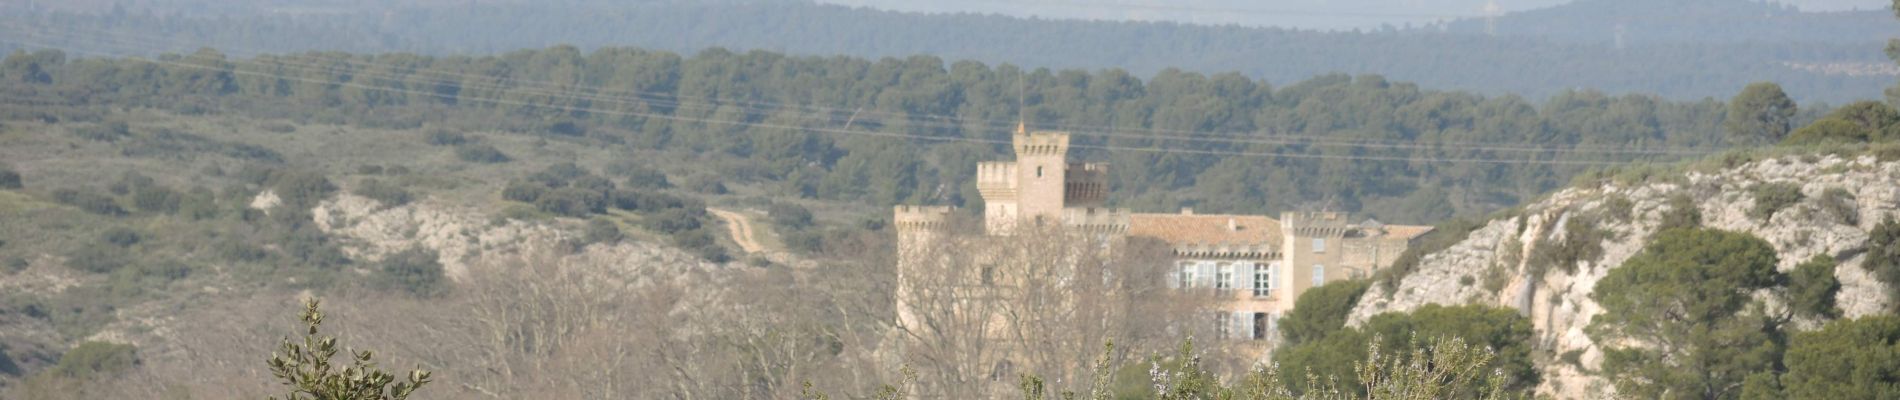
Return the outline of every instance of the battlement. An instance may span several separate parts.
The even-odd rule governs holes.
[[[1132,213],[1126,209],[1114,209],[1091,207],[1075,207],[1062,210],[1062,220],[1065,226],[1090,232],[1107,233],[1125,233],[1128,229]]]
[[[978,164],[977,185],[985,198],[1000,200],[1013,197],[1018,186],[1018,178],[1017,164],[1012,161],[1007,162],[982,162]]]
[[[953,208],[948,206],[916,206],[900,205],[894,207],[893,225],[900,230],[925,229],[935,229],[944,227]]]
[[[1069,147],[1070,134],[1064,132],[1038,132],[1034,133],[1020,133],[1012,136],[1013,147],[1018,156],[1033,155],[1050,155],[1061,156],[1065,155]]]
[[[1347,214],[1338,212],[1288,212],[1282,214],[1281,223],[1291,236],[1312,237],[1335,237],[1344,236],[1354,228],[1348,220]]]

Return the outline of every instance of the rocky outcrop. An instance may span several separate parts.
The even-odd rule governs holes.
[[[1592,317],[1604,312],[1589,296],[1598,280],[1638,252],[1663,221],[1672,197],[1687,196],[1702,215],[1703,226],[1752,234],[1771,243],[1780,254],[1779,268],[1785,272],[1818,254],[1834,255],[1840,262],[1835,274],[1843,286],[1835,300],[1849,318],[1881,311],[1889,301],[1880,283],[1861,266],[1868,231],[1900,206],[1900,162],[1878,162],[1872,157],[1805,156],[1763,160],[1713,172],[1688,172],[1628,185],[1614,183],[1563,190],[1527,206],[1512,216],[1490,221],[1455,246],[1423,257],[1417,269],[1389,292],[1378,284],[1369,290],[1351,314],[1349,324],[1358,324],[1379,313],[1408,311],[1426,304],[1485,304],[1517,309],[1534,322],[1540,345],[1552,354],[1578,353],[1578,363],[1551,362],[1544,366],[1545,381],[1538,391],[1561,398],[1588,398],[1609,393],[1613,387],[1590,373],[1601,363],[1602,351],[1583,331]],[[1533,281],[1536,254],[1567,243],[1565,224],[1572,218],[1590,218],[1604,233],[1590,243],[1601,248],[1600,258],[1578,262],[1573,273],[1554,267]],[[1765,183],[1797,184],[1805,198],[1762,220],[1749,215],[1757,200],[1751,189]],[[1822,194],[1837,189],[1853,195],[1840,205]],[[1757,293],[1774,310],[1783,310],[1776,295]],[[1820,321],[1796,321],[1795,329],[1816,327]]]
[[[423,201],[389,208],[374,200],[359,196],[344,194],[320,203],[312,213],[318,228],[349,241],[344,250],[352,259],[377,260],[388,254],[416,247],[435,250],[447,276],[457,280],[465,279],[471,266],[488,259],[532,253],[552,253],[627,269],[644,269],[658,266],[701,269],[713,267],[710,263],[667,246],[647,242],[626,241],[609,245],[598,244],[575,248],[579,233],[550,222],[527,222],[511,219],[490,218],[477,210],[459,208]],[[540,251],[552,246],[570,247],[561,251]]]

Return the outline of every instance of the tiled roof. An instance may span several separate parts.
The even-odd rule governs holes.
[[[1175,245],[1256,245],[1263,244],[1277,246],[1281,243],[1281,229],[1279,221],[1265,216],[1241,215],[1142,214],[1131,214],[1129,224],[1129,235],[1156,238]]]
[[[1387,225],[1383,227],[1387,237],[1404,239],[1409,240],[1429,232],[1435,228],[1431,226],[1416,226],[1394,225]]]

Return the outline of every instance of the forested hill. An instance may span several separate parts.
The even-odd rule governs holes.
[[[1676,43],[1754,43],[1759,44],[1828,43],[1859,44],[1882,41],[1900,34],[1900,25],[1894,22],[1891,10],[1823,12],[1804,12],[1787,5],[1749,0],[1581,0],[1558,6],[1509,14],[1490,20],[1479,18],[1466,19],[1424,29],[1442,29],[1453,33],[1482,34],[1488,29],[1503,36],[1547,38],[1569,43],[1614,45],[1620,36],[1625,45]]]
[[[716,46],[741,50],[760,49],[793,54],[904,57],[917,54],[1037,67],[1097,69],[1118,68],[1146,78],[1170,67],[1204,73],[1238,72],[1249,77],[1284,84],[1331,73],[1378,74],[1431,87],[1542,98],[1576,88],[1592,88],[1612,93],[1644,93],[1684,100],[1726,96],[1752,81],[1778,81],[1798,100],[1838,103],[1880,97],[1892,71],[1866,68],[1890,64],[1880,55],[1881,37],[1802,43],[1748,41],[1697,43],[1635,41],[1620,50],[1609,43],[1397,29],[1368,32],[1329,32],[1163,23],[1044,20],[981,15],[900,13],[789,1],[682,2],[662,1],[611,4],[577,1],[554,4],[487,2],[449,7],[430,2],[413,2],[407,7],[301,9],[199,18],[157,11],[73,12],[21,7],[0,8],[0,32],[12,39],[0,46],[114,44],[140,53],[187,52],[206,46],[244,55],[312,50],[433,54],[487,54],[566,43],[585,49],[616,46],[634,46],[689,53]],[[1787,17],[1835,21],[1836,14],[1799,14]]]
[[[1648,97],[1570,91],[1542,102],[1428,89],[1375,76],[1330,75],[1279,87],[1231,73],[1212,76],[1169,70],[1145,81],[1116,69],[1102,72],[1030,70],[926,57],[874,60],[839,57],[789,57],[778,53],[712,50],[685,57],[666,52],[617,48],[586,53],[569,46],[486,57],[441,57],[320,53],[236,59],[211,51],[156,59],[70,58],[56,51],[14,54],[5,60],[5,97],[12,101],[160,107],[186,113],[237,112],[308,122],[514,132],[621,148],[677,151],[704,159],[700,170],[719,179],[767,184],[780,195],[874,204],[949,204],[979,207],[972,177],[977,162],[1001,159],[1018,115],[1027,115],[1034,127],[1075,131],[1076,158],[1113,163],[1113,202],[1146,211],[1192,206],[1208,211],[1274,213],[1308,207],[1358,211],[1391,222],[1424,222],[1504,208],[1568,182],[1571,176],[1606,164],[1683,159],[1725,147],[1720,126],[1727,109],[1721,101],[1674,102]]]

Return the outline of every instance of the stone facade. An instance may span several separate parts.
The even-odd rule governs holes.
[[[1335,281],[1365,277],[1391,263],[1418,236],[1429,231],[1429,227],[1383,225],[1376,221],[1350,222],[1346,214],[1334,212],[1283,213],[1279,219],[1257,215],[1204,215],[1185,209],[1178,213],[1147,214],[1106,208],[1108,165],[1104,163],[1076,163],[1068,161],[1069,134],[1057,132],[1019,132],[1012,139],[1016,160],[980,163],[977,170],[978,188],[984,200],[983,232],[988,238],[1011,238],[1028,226],[1059,227],[1116,236],[1144,237],[1162,240],[1172,248],[1175,260],[1169,277],[1156,277],[1181,290],[1211,290],[1221,299],[1216,310],[1209,310],[1208,322],[1215,325],[1216,339],[1231,341],[1263,360],[1277,339],[1277,319],[1292,309],[1294,300],[1307,289]],[[943,227],[950,208],[901,206],[894,211],[899,237],[899,299],[907,288],[902,266],[918,262],[916,249],[928,243],[979,243],[983,241],[949,237]],[[902,300],[897,304],[900,324],[911,322]]]

